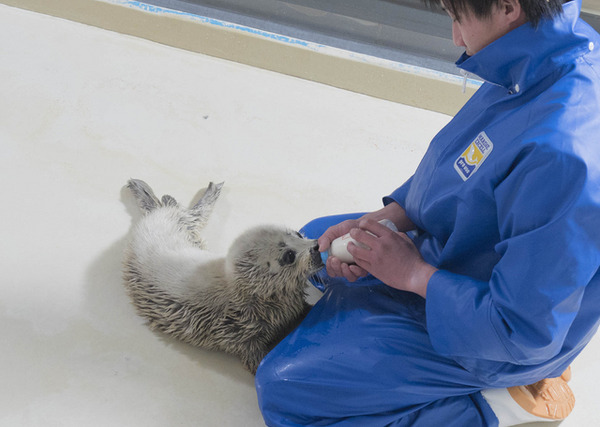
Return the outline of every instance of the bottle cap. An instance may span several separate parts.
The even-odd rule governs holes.
[[[329,251],[325,251],[320,253],[323,264],[326,264],[327,259],[329,256]]]

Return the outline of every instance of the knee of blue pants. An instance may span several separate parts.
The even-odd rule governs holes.
[[[255,376],[255,385],[259,407],[264,420],[267,426],[287,426],[310,425],[311,421],[307,414],[307,403],[302,399],[297,397],[299,384],[287,375],[285,371],[285,367],[276,359],[272,359],[260,364]]]
[[[280,414],[287,411],[279,404],[283,400],[273,399],[271,398],[278,395],[277,384],[277,375],[272,364],[261,363],[257,370],[255,378],[255,386],[257,394],[258,402],[264,420],[267,425],[273,425],[284,417]],[[277,401],[277,405],[273,404]]]
[[[285,407],[286,399],[276,398],[276,396],[280,396],[281,390],[281,383],[277,381],[276,377],[271,364],[262,364],[257,371],[255,379],[255,383],[259,407],[266,425],[269,426],[276,426],[285,425],[286,414],[293,413],[294,408]],[[291,422],[289,425],[293,425]]]

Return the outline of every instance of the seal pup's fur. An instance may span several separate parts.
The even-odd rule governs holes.
[[[226,257],[218,257],[205,250],[200,231],[206,223],[223,185],[210,183],[200,202],[188,209],[180,206],[173,197],[166,195],[159,200],[145,181],[131,179],[127,185],[144,214],[132,231],[124,262],[124,281],[129,294],[139,314],[146,318],[151,329],[161,331],[193,345],[227,352],[238,356],[249,371],[254,373],[263,357],[303,319],[310,307],[305,301],[307,278],[323,267],[316,241],[303,238],[299,233],[281,227],[261,226],[249,230],[235,240]]]

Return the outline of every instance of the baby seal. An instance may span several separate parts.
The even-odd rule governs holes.
[[[189,209],[179,205],[172,196],[164,195],[160,201],[144,181],[131,179],[127,185],[144,214],[141,220],[134,226],[124,260],[124,281],[129,294],[139,314],[146,318],[151,329],[161,331],[190,344],[210,349],[224,351],[238,356],[249,371],[255,373],[262,358],[302,320],[310,308],[305,299],[306,279],[323,267],[316,241],[304,238],[297,232],[274,226],[260,226],[249,230],[235,240],[226,257],[216,256],[205,250],[200,232],[207,221],[223,185],[211,183],[199,202]]]

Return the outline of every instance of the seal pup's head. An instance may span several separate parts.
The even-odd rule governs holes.
[[[297,291],[299,287],[303,290],[308,277],[320,270],[323,266],[316,240],[307,239],[301,236],[298,232],[281,227],[273,226],[260,226],[249,230],[236,239],[230,248],[226,261],[226,273],[229,282],[235,283],[235,286],[258,297],[269,297],[277,294]]]

